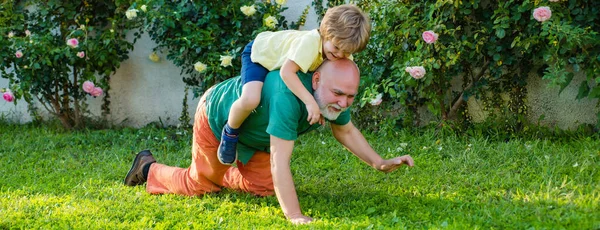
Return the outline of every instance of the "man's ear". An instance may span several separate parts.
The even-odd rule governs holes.
[[[318,72],[314,72],[312,78],[312,84],[313,90],[316,90],[318,87],[318,85],[320,81],[320,72],[316,71]]]

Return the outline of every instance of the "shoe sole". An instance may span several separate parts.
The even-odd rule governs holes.
[[[133,162],[131,167],[124,180],[124,184],[129,186],[128,182],[131,182],[132,172],[137,171],[137,169],[135,166],[139,163],[140,159],[144,156],[152,156],[151,152],[147,150],[144,150],[137,154]],[[129,185],[132,186],[136,186],[134,185]]]

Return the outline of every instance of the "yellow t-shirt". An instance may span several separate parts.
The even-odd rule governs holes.
[[[299,66],[301,71],[305,73],[309,71],[314,71],[323,63],[322,50],[322,42],[321,37],[318,31],[316,29],[308,31],[287,30],[274,32],[269,31],[258,34],[254,41],[251,53],[251,61],[258,63],[270,71],[280,69],[285,61],[289,59],[293,61]]]

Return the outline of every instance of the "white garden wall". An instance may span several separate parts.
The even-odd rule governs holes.
[[[161,60],[157,63],[151,61],[147,58],[155,44],[145,35],[136,42],[134,50],[130,54],[130,58],[124,62],[111,79],[111,115],[109,119],[115,124],[136,127],[140,127],[152,122],[162,121],[166,125],[177,125],[181,113],[184,90],[184,84],[180,75],[180,69],[166,59],[164,54],[160,54]],[[532,121],[537,121],[541,114],[546,115],[541,124],[556,125],[563,129],[572,128],[582,123],[596,124],[597,100],[584,100],[578,101],[574,99],[577,94],[577,87],[583,78],[581,75],[578,79],[574,79],[570,86],[558,96],[558,89],[548,89],[546,82],[537,77],[530,77],[527,88],[528,92],[527,103],[530,110],[529,117]],[[20,100],[17,105],[0,100],[0,114],[10,120],[21,123],[31,121],[25,101]],[[306,6],[311,4],[313,0],[296,0],[287,2],[288,9],[284,14],[289,22],[296,21]],[[96,116],[100,115],[101,98],[90,98],[88,99],[90,111]],[[302,29],[313,29],[317,27],[315,10],[311,8],[306,24]],[[192,99],[191,92],[188,102],[188,111],[193,118],[198,98]],[[7,79],[0,78],[0,87],[6,87],[8,83]],[[42,112],[42,107],[38,106]]]

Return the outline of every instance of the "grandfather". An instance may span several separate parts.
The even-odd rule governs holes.
[[[124,181],[125,185],[134,186],[147,182],[146,191],[152,194],[161,194],[172,193],[190,196],[196,196],[211,192],[217,192],[225,187],[264,196],[275,194],[286,217],[294,223],[307,223],[312,221],[311,217],[304,216],[301,211],[290,168],[290,161],[295,141],[299,135],[315,129],[320,125],[308,125],[306,106],[285,86],[279,75],[279,71],[273,71],[265,78],[260,105],[247,119],[242,126],[238,147],[238,157],[237,168],[221,164],[216,157],[221,131],[226,122],[231,105],[241,94],[241,81],[239,77],[227,80],[209,89],[202,97],[196,111],[193,129],[192,163],[188,168],[173,167],[157,163],[148,149],[138,153]],[[355,155],[374,168],[384,172],[390,172],[405,164],[409,166],[415,165],[409,154],[390,159],[383,159],[373,150],[359,130],[350,121],[349,107],[357,94],[359,83],[359,71],[354,62],[345,59],[332,62],[325,62],[311,75],[299,73],[304,86],[312,92],[321,110],[322,115],[331,123],[332,132],[336,139]]]

